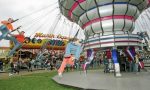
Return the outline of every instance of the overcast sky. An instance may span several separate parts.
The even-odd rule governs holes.
[[[35,33],[38,32],[46,33],[61,34],[65,36],[74,36],[76,33],[79,27],[76,25],[71,23],[63,17],[62,16],[59,20],[57,27],[54,29],[55,24],[57,21],[58,14],[60,13],[58,6],[57,0],[0,0],[0,21],[3,20],[7,19],[10,17],[17,19],[19,18],[20,20],[18,22],[14,23],[14,26],[15,28],[21,25],[23,27],[19,30],[21,31],[25,31],[27,33],[24,35],[29,36],[34,36]],[[150,18],[146,15],[150,15],[150,11],[147,10],[147,12],[144,12],[142,17],[141,15],[138,20],[136,22],[136,30],[134,31],[144,31],[141,29],[145,28],[144,29],[150,33],[150,23]],[[0,41],[0,46],[8,46],[8,42],[4,41]],[[23,17],[33,12],[36,12],[30,16],[28,16],[24,18],[20,19],[21,17]],[[83,32],[81,30],[79,33],[79,36],[83,36],[82,38],[84,38],[84,36]],[[42,9],[40,12],[37,12],[35,11]],[[46,9],[43,9],[44,8]]]
[[[60,16],[57,15],[61,13],[60,12],[58,8],[58,5],[57,0],[0,0],[0,21],[8,19],[10,17],[14,18],[15,19],[20,19],[20,20],[13,24],[15,28],[21,25],[23,27],[19,30],[21,31],[25,31],[27,33],[24,35],[29,36],[35,36],[33,35],[37,32],[41,32],[47,34],[45,33],[61,34],[65,36],[74,36],[78,28],[78,26],[74,24],[74,25],[68,21],[68,20],[63,17],[59,18],[61,19],[56,19]],[[8,42],[7,42],[3,40],[1,41],[0,42],[0,46],[8,46]],[[60,20],[59,21],[56,28],[54,29],[55,24],[58,20]],[[31,15],[24,18],[21,17],[23,17],[30,14],[30,13],[34,13],[33,12],[35,13]],[[81,31],[79,34],[79,35],[84,36],[83,32]],[[72,29],[74,30],[70,32],[70,29]],[[38,11],[40,12],[35,12]],[[71,26],[75,26],[73,27]],[[64,31],[65,29],[65,33]],[[16,31],[15,33],[17,33]],[[83,36],[82,38],[84,38]]]

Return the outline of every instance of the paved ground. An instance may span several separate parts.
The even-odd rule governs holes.
[[[61,78],[57,76],[53,77],[53,81],[54,80],[58,83],[60,84],[72,86],[77,87],[83,89],[87,89],[92,90],[96,89],[97,90],[150,90],[150,72],[142,72],[137,74],[135,73],[122,73],[122,77],[118,78],[114,77],[114,75],[113,73],[109,73],[105,74],[101,71],[99,70],[95,71],[88,71],[88,73],[85,77],[85,75],[82,71],[81,73],[79,72],[75,72],[65,73],[62,78]]]
[[[150,67],[145,67],[145,68],[149,73],[150,71]]]

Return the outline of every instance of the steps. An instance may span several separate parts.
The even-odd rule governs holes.
[[[150,60],[145,60],[143,61],[144,63],[144,67],[150,67]]]
[[[146,71],[150,72],[150,60],[146,60],[142,61],[144,62],[144,67]]]

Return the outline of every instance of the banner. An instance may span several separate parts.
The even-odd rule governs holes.
[[[49,34],[37,33],[36,33],[34,37],[36,38],[45,39],[43,38],[51,39],[55,38],[64,40],[65,39],[69,40],[69,37],[63,36],[60,34],[59,35]]]

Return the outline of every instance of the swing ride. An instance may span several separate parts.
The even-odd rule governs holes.
[[[85,35],[88,37],[88,41],[86,42],[85,43],[86,48],[84,49],[93,48],[105,47],[124,46],[140,46],[140,41],[141,41],[139,36],[131,33],[134,29],[134,23],[135,21],[143,10],[148,7],[149,1],[147,0],[137,0],[139,1],[133,0],[127,0],[129,1],[123,0],[120,1],[116,0],[101,0],[103,1],[95,0],[76,0],[78,1],[70,0],[59,0],[60,7],[61,13],[69,19],[69,20],[74,22],[78,24],[85,31]],[[89,44],[86,43],[90,42],[89,43]]]
[[[144,10],[147,11],[145,14],[148,18],[150,21],[150,17],[148,16],[149,10],[145,10],[149,7],[150,3],[150,0],[97,0],[59,0],[59,9],[57,5],[57,7],[52,8],[46,12],[42,11],[49,8],[56,4],[56,3],[53,4],[32,13],[26,15],[15,20],[14,21],[13,23],[21,23],[23,31],[27,32],[32,29],[32,33],[29,34],[31,35],[26,36],[26,38],[25,43],[21,47],[25,49],[31,48],[32,49],[39,49],[39,52],[36,57],[37,61],[43,61],[39,59],[43,56],[43,55],[47,49],[56,50],[56,49],[63,50],[66,46],[68,42],[68,40],[66,41],[54,39],[47,39],[43,40],[38,38],[33,37],[33,35],[43,28],[48,26],[50,22],[51,17],[48,15],[51,13],[55,12],[55,11],[60,9],[60,10],[51,26],[52,27],[48,27],[49,31],[45,33],[48,34],[53,34],[57,32],[55,31],[58,26],[64,28],[67,24],[66,20],[61,18],[64,16],[73,23],[69,26],[70,30],[68,38],[69,36],[70,38],[71,30],[74,26],[74,23],[78,24],[81,28],[77,28],[78,31],[76,33],[73,38],[77,38],[78,35],[81,29],[83,29],[85,35],[85,39],[81,46],[83,46],[83,51],[86,51],[91,50],[96,53],[98,50],[98,52],[102,52],[104,51],[106,55],[112,59],[115,65],[115,71],[117,76],[120,76],[120,70],[117,57],[117,53],[119,50],[119,52],[124,50],[125,51],[127,56],[132,60],[134,56],[135,51],[141,49],[142,45],[143,47],[142,39],[144,39],[146,43],[147,48],[149,48],[149,38],[147,33],[143,33],[141,32],[138,34],[134,34],[132,33],[135,28],[135,25],[145,27],[139,22],[135,23],[135,22],[139,16]],[[30,20],[26,22],[20,22],[38,12],[41,12],[42,14],[36,17],[32,20]],[[145,18],[143,17],[142,16],[144,24],[148,24]],[[39,28],[33,29],[36,24]],[[63,32],[63,30],[60,30],[59,33]],[[40,25],[39,21],[41,21]]]
[[[26,37],[23,44],[20,47],[16,48],[18,46],[14,45],[14,41],[11,39],[10,42],[11,43],[9,52],[5,52],[5,56],[2,57],[8,58],[10,57],[9,53],[14,54],[16,57],[15,53],[16,55],[17,53],[20,48],[25,49],[40,49],[42,46],[43,45],[47,42],[48,42],[50,43],[46,46],[44,47],[48,47],[50,49],[54,48],[55,49],[60,50],[64,50],[65,47],[64,47],[66,43],[66,41],[59,40],[47,39],[37,39],[33,38],[33,35],[41,29],[50,23],[50,21],[48,21],[50,17],[50,13],[53,13],[57,11],[58,10],[58,6],[56,6],[57,3],[56,2],[54,3],[49,5],[45,7],[34,12],[28,14],[17,19],[10,23],[15,23],[16,25],[20,25],[23,27],[19,27],[8,34],[10,34],[10,35],[6,35],[6,38],[3,39],[7,39],[8,36],[10,36],[8,37],[15,39],[12,35],[18,33],[22,31],[28,32],[30,30],[33,32],[29,34],[31,35],[26,35]],[[60,15],[58,15],[56,19],[55,20],[55,21],[51,27],[48,27],[49,31],[47,33],[53,34],[54,31],[53,30],[58,24],[59,21],[60,23]],[[51,45],[49,44],[53,44],[54,42],[56,46],[54,47]],[[35,15],[35,17],[30,20],[31,19],[30,17]],[[34,14],[39,14],[38,16]],[[60,37],[64,39],[62,36]],[[52,8],[50,7],[55,6]],[[26,20],[26,22],[23,21]],[[1,34],[0,36],[4,37],[2,36]],[[36,26],[37,28],[34,27]],[[3,31],[1,32],[3,33]],[[45,22],[47,23],[44,23]],[[5,34],[5,31],[4,32]]]
[[[55,2],[53,5],[50,5],[32,13],[26,15],[20,18],[15,20],[16,21],[18,21],[14,23],[21,25],[20,24],[22,25],[21,30],[28,32],[30,30],[33,32],[29,34],[31,35],[26,36],[24,43],[21,45],[21,49],[20,48],[14,49],[18,51],[15,52],[14,51],[14,56],[19,56],[18,58],[21,58],[21,55],[23,55],[22,51],[23,52],[27,50],[31,51],[32,53],[31,57],[26,57],[29,58],[34,58],[35,60],[35,62],[43,63],[45,60],[43,58],[45,54],[47,55],[49,54],[48,50],[53,52],[54,50],[63,51],[65,50],[65,47],[68,42],[68,41],[70,37],[71,32],[69,32],[69,37],[63,36],[60,34],[63,33],[63,28],[64,29],[66,29],[65,25],[69,26],[69,28],[73,28],[73,23],[72,26],[67,25],[68,24],[59,12],[54,20],[54,22],[52,22],[52,25],[49,25],[51,21],[50,20],[51,18],[50,13],[53,13],[58,10],[57,6],[50,8],[51,7],[56,4]],[[22,22],[26,19],[31,16],[35,14],[36,13],[38,13],[39,15],[39,16],[34,17],[33,20],[29,20],[25,22]],[[47,31],[46,34],[38,32],[39,30],[44,29],[48,26],[51,26],[46,29],[48,29],[48,33]],[[14,43],[10,40],[11,42],[11,47],[10,49],[15,47]],[[56,27],[61,27],[61,29],[62,31],[54,31],[58,28]],[[14,30],[13,32],[17,31],[21,31],[19,30]],[[36,29],[34,28],[36,25]],[[34,54],[36,54],[36,58],[35,56]],[[19,52],[18,50],[19,49],[20,49]],[[37,27],[38,25],[38,29]],[[17,54],[21,54],[19,55]]]
[[[130,48],[130,47],[134,47],[136,50],[140,48],[142,44],[142,37],[136,34],[132,34],[133,31],[135,27],[135,22],[136,20],[143,11],[148,8],[150,4],[150,0],[59,0],[59,4],[61,12],[61,13],[71,21],[77,23],[84,31],[87,40],[84,44],[85,46],[84,50],[91,49],[97,49],[104,50],[108,49],[108,48],[112,50],[112,60],[114,61],[116,76],[121,76],[118,61],[116,57],[117,57],[117,49],[121,49],[129,47],[130,51],[129,49],[130,53],[128,53],[129,57],[134,57],[132,52],[136,51],[134,50],[132,51]]]

